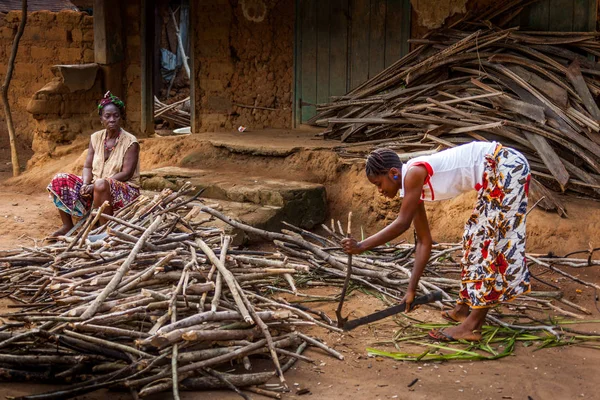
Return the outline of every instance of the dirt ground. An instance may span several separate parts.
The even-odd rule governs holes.
[[[600,351],[576,347],[551,348],[538,351],[518,344],[514,355],[496,361],[431,363],[423,362],[400,362],[389,359],[368,357],[365,348],[370,347],[393,351],[394,347],[380,342],[390,341],[399,326],[393,319],[387,319],[344,335],[313,328],[310,333],[321,338],[345,355],[345,361],[338,361],[318,350],[310,349],[304,354],[315,360],[315,364],[299,363],[285,376],[292,390],[284,399],[302,399],[306,398],[340,400],[367,399],[579,399],[600,399],[597,387],[597,370],[600,363]],[[64,158],[49,160],[17,180],[9,179],[10,168],[0,168],[0,239],[0,249],[37,243],[57,226],[58,216],[43,188],[49,176],[64,167],[76,168],[82,148],[80,144],[76,152],[66,152]],[[571,219],[565,220],[538,210],[532,212],[528,221],[528,250],[541,253],[553,252],[560,254],[599,245],[600,217],[600,203],[575,199],[568,204]],[[440,203],[429,214],[434,236],[439,241],[459,241],[463,223],[472,206],[472,198],[465,197],[454,201]],[[545,274],[543,279],[561,287],[566,298],[592,311],[591,320],[600,320],[592,289],[553,275]],[[378,299],[354,291],[345,308],[354,319],[386,307]],[[143,169],[159,165],[174,157],[182,161],[182,151],[200,150],[207,145],[197,142],[194,149],[188,146],[183,150],[167,146],[152,150],[142,161]],[[49,390],[48,385],[0,384],[0,395],[15,396]],[[237,394],[222,392],[183,393],[182,399],[235,399]],[[564,270],[591,282],[600,282],[600,267],[578,270],[569,267]],[[436,309],[424,307],[411,314],[415,318],[429,322],[443,322]],[[130,395],[103,392],[80,397],[82,399],[130,399]],[[323,310],[333,317],[336,303],[312,303],[311,307]],[[600,332],[600,325],[588,323],[577,328],[590,332]],[[336,295],[340,289],[332,287],[320,290],[319,294]],[[300,388],[308,388],[312,394],[300,396],[294,393]],[[552,290],[540,283],[534,282],[534,290]],[[372,233],[376,226],[365,223],[367,233]],[[328,156],[310,161],[326,164]],[[168,399],[171,395],[165,394],[151,399]],[[1,157],[0,165],[5,166],[8,158]],[[255,394],[248,394],[255,399],[265,398]],[[542,270],[534,269],[534,274],[542,274]],[[148,142],[147,148],[159,146]],[[417,384],[407,387],[417,377]],[[346,178],[355,173],[350,170]]]

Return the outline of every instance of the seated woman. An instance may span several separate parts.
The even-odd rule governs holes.
[[[63,224],[61,228],[52,234],[53,237],[64,235],[74,227],[72,217],[83,217],[92,207],[97,208],[105,201],[109,201],[109,206],[104,209],[103,213],[109,215],[136,199],[139,195],[139,144],[136,137],[121,128],[121,122],[124,118],[125,104],[118,98],[107,91],[98,107],[101,122],[105,129],[92,134],[86,159],[84,164],[82,176],[65,173],[60,173],[55,176],[47,188],[54,203],[57,207]],[[99,222],[103,224],[107,221],[102,217]]]

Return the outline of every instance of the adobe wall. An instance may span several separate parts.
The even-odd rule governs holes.
[[[467,11],[474,12],[484,9],[497,2],[497,0],[411,0],[412,11],[411,20],[411,38],[421,38],[432,29],[436,29],[443,26],[447,26],[463,17]]]
[[[294,0],[201,0],[193,4],[191,19],[193,34],[196,88],[199,101],[196,105],[196,113],[200,116],[198,125],[194,127],[194,131],[206,131],[236,128],[241,125],[254,129],[269,127],[277,128],[292,127],[292,96],[294,17]],[[263,107],[268,109],[252,108]]]
[[[93,18],[84,13],[69,11],[64,11],[57,13],[42,11],[29,13],[25,30],[20,42],[13,74],[9,90],[9,98],[17,135],[27,143],[32,144],[35,122],[31,114],[25,110],[34,93],[53,80],[52,65],[89,63],[94,61],[93,40]],[[13,39],[22,15],[20,11],[14,11],[6,14],[0,13],[0,68],[0,81],[4,81],[7,68],[7,63],[11,53]],[[0,110],[0,123],[5,124],[3,111]]]

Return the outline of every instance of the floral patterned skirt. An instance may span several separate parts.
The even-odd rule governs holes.
[[[463,239],[463,251],[461,279],[461,287],[458,303],[468,305],[473,308],[488,308],[501,302],[513,300],[517,296],[530,291],[530,277],[525,254],[526,230],[526,216],[530,175],[530,167],[525,157],[515,150],[498,145],[493,155],[486,156],[486,165],[481,186],[478,190],[478,198],[472,215],[466,224]]]
[[[75,217],[82,217],[92,208],[92,196],[84,197],[80,195],[80,190],[83,185],[83,181],[81,177],[73,174],[63,173],[58,173],[52,180],[47,188],[54,203],[59,209]],[[139,189],[123,182],[109,178],[104,178],[109,185],[111,194],[111,205],[114,211],[122,208],[139,196]]]

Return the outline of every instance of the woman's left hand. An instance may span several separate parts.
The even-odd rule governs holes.
[[[80,195],[84,197],[88,197],[92,195],[94,186],[92,185],[94,184],[84,184],[80,189]]]
[[[410,289],[406,291],[406,293],[401,302],[406,304],[406,307],[405,312],[409,312],[413,310],[412,304],[414,301],[415,295],[415,291]]]
[[[343,249],[343,251],[347,253],[348,254],[359,254],[363,252],[364,251],[361,246],[359,242],[352,238],[346,238],[341,241],[341,242]]]

